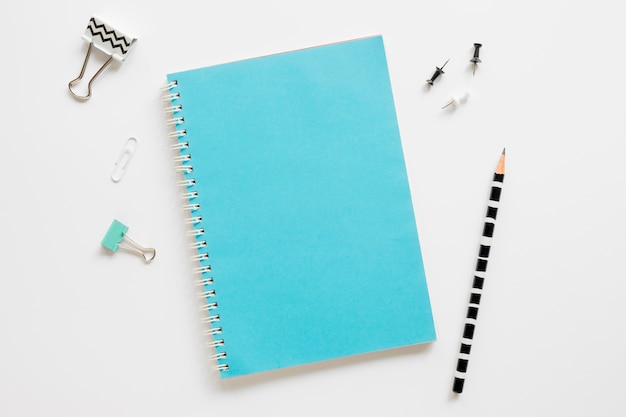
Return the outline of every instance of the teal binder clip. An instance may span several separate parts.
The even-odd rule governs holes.
[[[146,263],[152,262],[156,255],[156,250],[153,248],[144,248],[138,244],[127,235],[128,227],[117,220],[114,219],[101,243],[103,247],[113,252],[115,252],[121,248],[142,256]]]

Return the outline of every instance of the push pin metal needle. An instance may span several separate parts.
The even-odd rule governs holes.
[[[432,76],[427,82],[430,86],[432,86],[434,81],[442,74],[444,74],[443,68],[444,68],[447,63],[448,63],[449,59],[440,67],[442,68],[436,67],[436,69]]]
[[[462,93],[464,94],[452,96],[449,102],[441,108],[444,109],[453,104],[457,106],[462,103],[465,103],[470,96],[470,92],[467,90]]]
[[[482,62],[479,57],[479,50],[482,46],[482,44],[478,43],[474,43],[474,53],[472,59],[470,59],[470,63],[471,61],[473,65],[473,75],[475,75],[475,72],[477,64],[478,63]]]

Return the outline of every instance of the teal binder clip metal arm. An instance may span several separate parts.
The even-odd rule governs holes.
[[[146,263],[152,262],[156,255],[156,250],[153,248],[144,248],[138,244],[127,235],[128,227],[117,220],[114,219],[101,243],[103,247],[104,247],[112,252],[116,252],[120,248],[121,248],[142,256]]]

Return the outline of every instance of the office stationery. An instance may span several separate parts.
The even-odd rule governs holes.
[[[176,170],[182,174],[183,201],[190,220],[194,260],[204,306],[213,355],[222,379],[433,341],[436,336],[382,37],[375,36],[169,74],[164,97],[173,131]]]
[[[470,96],[471,95],[469,90],[466,90],[461,93],[456,95],[454,95],[451,97],[449,102],[442,107],[442,109],[444,109],[449,106],[453,105],[457,106],[461,104],[466,102]]]
[[[466,376],[470,352],[472,346],[477,317],[485,280],[488,261],[496,220],[503,183],[505,171],[505,150],[503,150],[494,174],[487,211],[485,218],[482,236],[480,242],[480,247],[467,311],[454,380],[453,387],[453,392],[458,393],[462,393]]]
[[[97,16],[92,16],[82,36],[83,39],[89,43],[87,52],[80,72],[78,77],[69,82],[68,87],[71,94],[76,98],[80,100],[88,100],[91,96],[91,89],[94,81],[106,68],[113,60],[123,62],[133,46],[137,39],[129,35],[114,27]],[[100,51],[109,57],[88,82],[87,94],[83,95],[76,93],[73,88],[83,77],[93,48]]]
[[[131,159],[134,154],[137,147],[137,139],[131,136],[125,143],[123,148],[115,164],[115,166],[111,176],[112,181],[117,182],[121,180],[125,173],[128,167],[129,163]]]
[[[475,75],[475,72],[477,64],[478,63],[482,62],[479,57],[479,51],[482,46],[482,44],[478,43],[474,43],[474,51],[472,59],[470,59],[470,63],[471,61],[473,65],[473,75]]]
[[[113,252],[117,252],[117,250],[121,248],[142,256],[145,262],[149,263],[156,257],[156,250],[153,248],[145,248],[138,244],[127,235],[128,227],[119,221],[114,219],[103,239],[101,243],[103,247]]]
[[[437,67],[431,78],[427,80],[427,83],[431,86],[432,86],[434,81],[442,74],[444,74],[443,68],[445,67],[449,60],[449,58],[442,66],[441,68]]]

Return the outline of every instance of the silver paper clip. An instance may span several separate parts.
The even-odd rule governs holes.
[[[130,137],[126,142],[123,149],[116,162],[115,167],[111,175],[112,181],[117,183],[121,180],[126,171],[131,158],[136,150],[137,145],[137,141],[134,137]]]
[[[94,81],[106,68],[113,60],[123,62],[137,39],[127,35],[105,22],[100,18],[96,16],[92,16],[82,38],[89,43],[88,49],[79,76],[68,83],[69,90],[74,97],[80,100],[88,100],[91,96],[91,86]],[[94,47],[108,56],[108,58],[89,81],[86,95],[77,94],[73,89],[74,85],[78,83],[83,78],[92,50]]]

